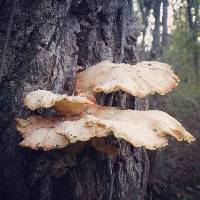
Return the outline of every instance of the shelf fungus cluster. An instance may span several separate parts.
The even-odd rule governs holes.
[[[112,154],[115,150],[106,145],[104,138],[110,135],[125,140],[135,147],[145,147],[152,150],[164,146],[168,144],[167,136],[173,136],[179,141],[186,141],[190,143],[195,138],[175,119],[162,111],[152,110],[145,111],[129,110],[122,110],[112,107],[100,106],[95,103],[95,94],[101,92],[108,93],[120,90],[142,98],[149,94],[153,94],[156,92],[163,95],[177,86],[179,79],[173,72],[170,66],[164,63],[147,61],[139,63],[135,65],[121,64],[117,64],[107,61],[103,61],[77,74],[75,88],[76,96],[71,96],[55,94],[49,91],[41,90],[33,91],[26,96],[24,102],[26,106],[32,110],[40,108],[54,108],[62,115],[49,117],[32,116],[25,120],[17,118],[17,130],[21,133],[23,140],[19,145],[24,147],[28,147],[34,149],[41,149],[46,150],[63,148],[70,144],[81,141],[88,142],[98,150]]]

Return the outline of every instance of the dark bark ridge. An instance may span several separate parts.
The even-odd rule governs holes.
[[[43,152],[20,148],[16,145],[21,139],[15,128],[14,117],[27,117],[32,113],[23,106],[23,96],[29,92],[38,89],[44,89],[62,93],[73,94],[73,81],[78,65],[87,67],[104,59],[109,59],[116,62],[136,63],[136,40],[140,30],[137,20],[133,17],[131,0],[113,0],[107,1],[95,0],[41,0],[6,0],[0,2],[0,51],[1,55],[0,88],[0,135],[0,199],[40,200],[85,199],[89,200],[114,199],[122,199],[131,200],[143,199],[148,175],[148,158],[146,152],[143,148],[133,148],[123,141],[118,141],[108,138],[108,142],[118,145],[120,150],[119,156],[109,157],[96,151],[91,147],[85,147],[78,155],[68,154],[68,150]],[[101,94],[97,97],[100,104],[118,106],[122,108],[129,108],[144,109],[145,103],[119,92],[119,93],[107,95]],[[52,115],[52,110],[40,110],[31,114]]]

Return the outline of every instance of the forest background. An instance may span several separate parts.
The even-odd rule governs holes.
[[[173,147],[168,147],[159,150],[153,153],[149,152],[151,160],[151,170],[148,189],[148,195],[147,199],[162,199],[170,200],[174,199],[189,200],[195,200],[200,199],[200,156],[199,147],[200,143],[199,139],[200,123],[200,57],[200,1],[196,0],[134,0],[134,8],[137,15],[143,25],[142,33],[139,39],[139,60],[156,60],[170,64],[181,79],[179,85],[175,90],[165,97],[160,96],[152,97],[149,102],[150,109],[158,108],[167,112],[186,125],[188,130],[194,134],[197,140],[191,145],[178,145],[174,143]]]

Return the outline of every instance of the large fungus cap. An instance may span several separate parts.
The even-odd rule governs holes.
[[[22,134],[24,141],[20,144],[34,149],[43,148],[46,150],[54,148],[63,148],[70,143],[75,143],[79,141],[88,141],[93,138],[103,138],[113,134],[117,138],[121,138],[127,141],[135,147],[140,147],[144,146],[148,149],[155,149],[169,144],[166,136],[173,136],[179,141],[185,141],[190,142],[194,140],[194,138],[190,133],[185,130],[179,122],[167,114],[161,111],[152,110],[150,111],[122,110],[114,108],[94,105],[84,110],[85,111],[78,116],[80,117],[62,118],[55,117],[48,119],[49,118],[33,117],[27,120],[18,120],[19,125],[16,127]]]
[[[99,106],[94,105],[96,106],[89,107],[86,112],[97,117],[101,119],[110,120],[115,121],[113,122],[118,122],[118,126],[122,127],[125,126],[125,124],[123,126],[119,123],[125,123],[128,125],[129,124],[135,127],[139,126],[150,129],[154,132],[160,137],[165,137],[163,136],[169,135],[174,137],[179,141],[185,141],[190,142],[194,140],[194,137],[188,132],[185,129],[178,121],[166,113],[162,111],[154,110],[141,111],[135,110],[122,110],[115,108],[111,107]],[[141,133],[140,134],[142,135],[142,131],[140,131]]]
[[[170,66],[164,63],[153,61],[147,61],[141,62],[135,65],[111,63],[110,61],[106,60],[88,68],[84,71],[77,74],[75,88],[77,94],[81,96],[86,96],[92,99],[95,94],[100,92],[109,93],[121,90],[126,92],[134,96],[140,97],[142,98],[149,94],[159,93],[159,94],[163,95],[169,92],[178,85],[179,80],[177,76],[173,72]]]

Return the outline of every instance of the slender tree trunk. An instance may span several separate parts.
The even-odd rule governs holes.
[[[187,10],[188,24],[192,35],[191,40],[191,41],[193,44],[193,50],[192,48],[193,54],[193,61],[192,65],[194,66],[195,78],[196,83],[199,83],[199,67],[200,67],[198,46],[198,33],[200,29],[199,27],[200,23],[199,11],[200,3],[191,0],[187,0]],[[194,9],[194,14],[193,12]],[[193,19],[194,16],[194,21]]]
[[[91,146],[84,147],[80,153],[75,155],[68,149],[46,152],[20,148],[16,145],[21,139],[15,128],[15,117],[26,117],[32,114],[51,115],[53,111],[43,110],[32,112],[23,107],[23,97],[26,93],[40,88],[60,93],[73,94],[73,82],[78,66],[87,67],[102,60],[107,59],[117,62],[135,63],[137,58],[135,50],[136,40],[140,32],[140,27],[133,16],[132,0],[112,0],[106,1],[94,0],[0,0],[0,51],[1,55],[0,88],[0,175],[0,199],[5,200],[80,200],[116,200],[120,199],[133,200],[143,200],[145,195],[149,166],[148,158],[144,148],[134,148],[124,141],[115,140],[108,137],[108,142],[117,144],[120,150],[118,156],[110,157],[96,151]],[[97,101],[101,104],[118,106],[122,108],[145,109],[147,103],[119,92],[115,94],[106,95],[100,94]],[[77,151],[74,147],[73,151]]]
[[[193,31],[193,39],[195,44],[194,47],[194,62],[196,78],[196,83],[199,83],[199,73],[200,63],[199,52],[198,48],[199,50],[198,38],[198,34],[200,31],[200,3],[199,1],[194,3],[196,4],[194,5],[195,9],[195,15],[194,13],[195,17],[194,26],[195,27]]]
[[[162,23],[162,29],[163,27],[162,34],[162,46],[167,46],[168,44],[168,23],[167,25],[168,19],[168,7],[169,3],[168,0],[163,0],[163,8]]]
[[[193,29],[193,25],[192,14],[192,10],[191,12],[192,6],[192,1],[191,0],[187,0],[187,13],[188,17],[187,15],[188,19],[188,22],[190,29]]]
[[[148,19],[150,14],[151,8],[152,7],[145,7],[145,5],[143,1],[139,0],[138,1],[139,8],[142,16],[142,21],[144,28],[143,26],[142,35],[142,41],[141,43],[142,51],[145,52],[145,42],[146,34],[149,23]]]
[[[151,49],[152,57],[158,57],[160,54],[160,49],[161,51],[160,46],[160,13],[161,1],[163,0],[154,0],[153,8],[153,12],[155,21],[154,25],[155,24],[153,32],[152,51]]]

